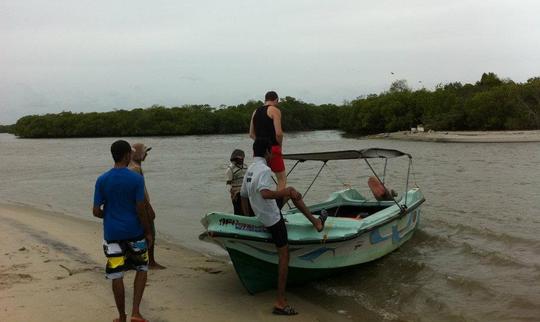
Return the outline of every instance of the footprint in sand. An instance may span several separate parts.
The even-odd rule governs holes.
[[[8,269],[12,270],[16,270],[15,271],[27,268],[30,264],[31,263],[23,263],[19,264],[15,264],[13,265]]]
[[[0,289],[5,289],[10,287],[16,284],[24,283],[28,283],[34,280],[34,279],[30,274],[10,273],[6,273],[4,274],[0,274]]]
[[[90,267],[79,268],[73,269],[61,264],[59,264],[59,266],[68,272],[69,276],[70,276],[81,273],[93,271],[95,272],[99,272],[102,268],[98,266]]]
[[[42,245],[33,245],[32,248],[33,249],[37,250],[39,253],[44,254],[49,254],[50,251],[48,246]]]
[[[191,267],[192,270],[199,271],[203,271],[210,274],[218,274],[222,272],[222,270],[220,270],[213,268],[208,267],[204,267],[198,266],[200,267]]]

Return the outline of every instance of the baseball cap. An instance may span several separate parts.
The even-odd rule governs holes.
[[[142,160],[147,152],[151,150],[152,148],[147,146],[142,143],[136,143],[132,145],[132,149],[134,154],[134,160]]]

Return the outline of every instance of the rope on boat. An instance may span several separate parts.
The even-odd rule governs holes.
[[[321,244],[323,244],[324,245],[328,239],[328,236],[330,231],[333,227],[333,225],[329,225],[326,227],[328,227],[327,231],[324,234],[322,239],[321,240]],[[326,228],[325,226],[324,228]]]
[[[328,163],[326,166],[330,173],[336,178],[338,182],[342,184],[345,188],[350,189],[352,188],[352,185],[349,183],[347,183],[339,176],[337,174]]]
[[[309,186],[306,190],[303,196],[305,199],[305,197],[312,186],[318,177],[325,166],[326,166],[327,162],[328,161],[324,161],[323,165],[322,165],[317,174]]]
[[[410,166],[413,179],[413,183],[416,188],[420,188],[418,184],[417,183],[415,175],[414,167],[413,166],[413,161],[411,157],[410,162]]]
[[[408,167],[407,176],[405,192],[405,199],[403,207],[404,207],[406,210],[407,206],[408,188],[410,175],[412,160],[411,156],[410,158],[409,156],[409,163]]]

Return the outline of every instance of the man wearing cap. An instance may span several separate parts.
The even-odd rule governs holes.
[[[142,176],[144,176],[142,168],[142,162],[146,159],[148,152],[153,148],[148,147],[141,143],[136,143],[132,145],[133,151],[131,161],[129,164],[129,169],[140,174]],[[155,241],[156,232],[154,223],[155,219],[155,213],[150,201],[146,187],[146,185],[144,189],[145,201],[145,209],[147,213],[150,223],[151,231],[154,241]],[[148,265],[150,269],[165,269],[166,267],[159,264],[155,261],[154,254],[154,244],[151,244],[148,250],[149,256],[149,261]]]
[[[239,194],[247,167],[244,162],[245,155],[244,151],[239,149],[235,149],[232,153],[230,159],[231,162],[227,168],[226,173],[226,183],[229,188],[230,195],[234,210],[234,214],[239,215],[249,215],[243,213],[240,196]]]

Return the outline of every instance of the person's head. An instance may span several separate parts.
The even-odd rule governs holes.
[[[279,98],[276,92],[274,91],[270,91],[265,94],[265,102],[268,103],[272,103],[272,105],[278,106],[277,105],[279,102]]]
[[[265,158],[268,162],[271,157],[271,150],[272,146],[270,141],[266,138],[256,138],[253,144],[253,148],[254,156],[256,157],[260,157]]]
[[[116,164],[126,165],[126,167],[129,163],[131,159],[132,149],[130,145],[127,141],[123,140],[116,140],[111,146],[111,152],[113,159]]]
[[[132,147],[133,149],[132,160],[138,162],[140,162],[144,161],[148,153],[152,148],[148,147],[141,143],[134,143]]]
[[[230,161],[240,166],[243,165],[245,157],[245,155],[244,151],[239,149],[235,149],[232,153],[230,159]]]

